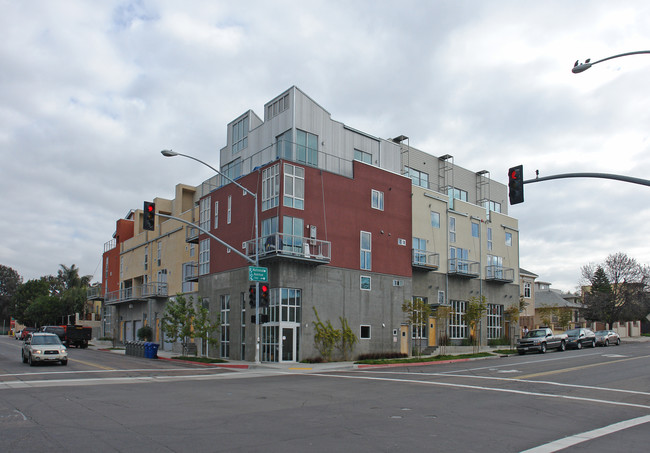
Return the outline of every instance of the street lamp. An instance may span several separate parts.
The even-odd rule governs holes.
[[[172,150],[162,150],[161,154],[166,157],[173,157],[180,156],[188,158],[198,162],[206,166],[221,176],[231,182],[254,198],[255,212],[254,210],[255,233],[255,258],[254,262],[256,267],[259,266],[259,243],[258,220],[258,209],[257,194],[252,192],[218,170],[205,162],[192,156],[176,152]],[[259,354],[260,352],[259,319],[259,282],[256,282],[256,334],[256,343],[255,362],[259,364],[260,360]]]
[[[620,57],[632,55],[643,54],[650,54],[650,50],[645,50],[643,51],[638,51],[625,53],[609,57],[593,62],[592,62],[588,58],[584,63],[580,63],[577,59],[572,70],[573,73],[577,74],[585,71],[594,65],[601,62]]]

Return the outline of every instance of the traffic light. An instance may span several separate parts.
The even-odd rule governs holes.
[[[249,303],[251,308],[255,308],[256,304],[256,285],[254,284],[249,286]]]
[[[151,202],[146,202],[145,200],[143,211],[144,211],[143,216],[143,230],[147,230],[152,231],[154,230],[155,220],[155,203]]]
[[[263,308],[269,307],[270,302],[269,295],[269,285],[266,283],[260,283],[260,307]]]
[[[523,169],[523,165],[519,165],[509,169],[508,173],[509,181],[509,196],[510,204],[512,205],[524,202],[524,192]]]

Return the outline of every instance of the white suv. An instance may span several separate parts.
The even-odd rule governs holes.
[[[59,338],[56,334],[48,333],[34,332],[25,339],[22,349],[22,359],[23,363],[28,363],[32,366],[39,362],[59,362],[63,365],[67,365],[68,360],[67,349],[61,342]]]

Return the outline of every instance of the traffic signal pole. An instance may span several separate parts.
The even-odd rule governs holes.
[[[557,179],[574,178],[585,178],[583,177],[594,178],[609,179],[648,186],[650,186],[650,180],[622,175],[601,173],[567,173],[565,174],[561,174],[542,177],[537,177],[533,179],[523,181],[523,184],[527,184]]]

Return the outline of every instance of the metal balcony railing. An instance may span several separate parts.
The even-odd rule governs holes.
[[[102,287],[99,285],[95,286],[92,286],[87,289],[87,299],[90,300],[98,300],[103,298]]]
[[[294,259],[305,260],[317,263],[329,263],[331,259],[331,242],[316,239],[290,235],[281,233],[277,233],[265,236],[259,238],[259,260],[266,259],[273,257],[280,257]],[[251,257],[255,257],[255,240],[253,239],[244,243],[245,254]]]
[[[480,263],[463,259],[453,258],[449,260],[449,275],[453,275],[468,278],[476,278],[480,277]]]
[[[107,293],[106,295],[105,302],[111,304],[134,300],[144,300],[144,299],[161,297],[163,298],[168,296],[168,287],[167,283],[155,282],[151,283],[125,288]]]
[[[505,268],[501,266],[495,265],[486,266],[486,280],[498,282],[510,283],[514,281],[514,269],[510,268]]]
[[[439,267],[439,261],[440,257],[438,253],[431,252],[424,250],[416,249],[412,249],[412,267],[430,270],[437,270]]]
[[[183,263],[183,282],[197,282],[199,278],[198,268],[198,264],[195,262]]]
[[[198,243],[199,239],[199,229],[196,227],[192,227],[188,225],[185,229],[186,229],[186,243]]]

